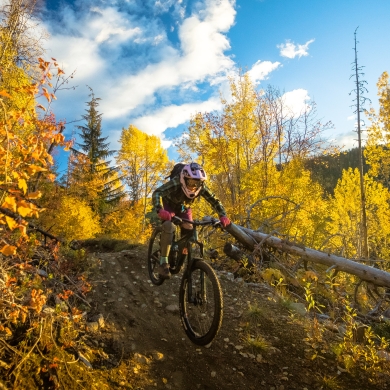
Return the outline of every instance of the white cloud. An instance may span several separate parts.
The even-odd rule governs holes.
[[[208,112],[220,109],[222,104],[218,98],[212,98],[203,102],[197,102],[180,105],[170,105],[148,115],[143,116],[133,120],[133,124],[140,129],[148,134],[162,136],[164,131],[168,128],[174,128],[190,120],[193,115],[199,112]]]
[[[197,3],[198,7],[188,18],[176,17],[179,45],[172,45],[167,39],[166,31],[153,15],[140,13],[142,7],[153,6],[157,3],[147,2],[141,5],[129,2],[128,7],[137,7],[138,14],[129,14],[113,5],[105,8],[94,6],[96,2],[88,0],[82,4],[90,12],[77,12],[68,6],[62,9],[62,23],[51,26],[52,36],[49,42],[49,53],[63,65],[68,74],[77,68],[75,80],[79,85],[88,84],[94,89],[95,95],[102,98],[101,105],[105,118],[114,119],[130,115],[131,111],[145,104],[151,105],[157,96],[176,88],[182,89],[191,86],[193,94],[197,83],[207,81],[212,85],[214,79],[234,68],[235,64],[224,52],[231,47],[225,34],[233,24],[236,12],[234,8],[235,0],[207,0]],[[183,12],[183,8],[174,0],[159,1],[156,11],[175,6],[175,16]],[[124,51],[133,55],[123,56]]]
[[[334,138],[329,141],[337,145],[343,150],[348,150],[354,148],[358,146],[357,136],[355,133],[350,132],[346,133],[343,133],[339,134]]]
[[[197,13],[185,19],[179,27],[180,51],[171,47],[166,47],[165,56],[160,62],[148,65],[137,74],[124,77],[118,86],[111,89],[111,97],[103,103],[106,116],[113,118],[128,114],[133,109],[139,105],[146,103],[156,92],[189,83],[202,82],[207,79],[211,80],[222,73],[226,73],[236,65],[224,52],[231,47],[228,40],[224,34],[233,24],[236,12],[232,0],[222,0],[218,2],[207,0],[205,8]]]
[[[263,61],[258,60],[252,67],[248,72],[248,74],[254,83],[257,83],[267,78],[268,74],[279,67],[280,63],[279,62]]]
[[[357,119],[356,118],[356,115],[351,115],[347,117],[347,119],[348,121],[353,120]]]
[[[283,58],[284,57],[292,59],[298,56],[299,58],[303,56],[307,56],[308,54],[308,49],[310,44],[314,42],[314,39],[312,39],[303,44],[303,45],[294,43],[289,40],[286,40],[286,42],[276,46],[280,49],[280,54]]]
[[[296,117],[306,110],[311,109],[310,105],[306,102],[311,99],[310,98],[307,90],[301,89],[295,89],[295,90],[287,92],[281,97],[285,106],[289,108],[294,117]]]
[[[90,10],[93,11],[100,15],[100,17],[96,17],[91,20],[88,25],[88,29],[87,33],[91,41],[95,41],[98,43],[108,42],[112,44],[116,44],[124,42],[137,35],[141,35],[141,29],[138,27],[132,27],[129,21],[115,9],[111,8],[102,9],[94,8]]]
[[[100,74],[104,69],[106,65],[104,59],[98,54],[98,44],[86,38],[74,37],[69,37],[65,40],[61,37],[55,36],[50,39],[48,51],[49,55],[56,58],[62,68],[66,71],[67,75],[68,75],[76,69],[77,81],[87,82]],[[59,52],[58,48],[61,48]]]

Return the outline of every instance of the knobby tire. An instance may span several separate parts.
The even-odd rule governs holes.
[[[153,230],[149,243],[148,252],[147,264],[148,262],[148,271],[150,279],[154,285],[161,285],[165,279],[161,278],[158,272],[158,268],[160,264],[160,238],[162,230],[162,227],[158,227]]]
[[[191,304],[188,300],[188,277],[186,272],[184,275],[181,282],[179,297],[180,316],[183,327],[190,340],[195,344],[203,346],[209,344],[216,336],[222,324],[223,310],[223,301],[221,287],[218,279],[214,271],[211,266],[200,259],[195,259],[192,268],[187,272],[191,272],[192,288],[192,296],[197,298],[197,302]],[[202,296],[200,280],[203,273],[204,277],[204,284],[206,287],[206,296]]]

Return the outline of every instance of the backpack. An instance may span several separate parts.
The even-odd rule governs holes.
[[[170,175],[165,178],[171,180],[176,177],[179,176],[182,170],[186,164],[184,163],[176,163],[170,173]]]

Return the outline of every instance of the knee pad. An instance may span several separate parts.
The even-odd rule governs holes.
[[[175,232],[176,227],[175,226],[171,221],[165,221],[162,225],[162,231],[165,233],[171,234]]]

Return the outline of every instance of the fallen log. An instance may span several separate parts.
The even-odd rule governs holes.
[[[346,272],[357,276],[362,280],[372,283],[378,286],[390,288],[390,273],[384,271],[370,266],[361,264],[352,260],[309,248],[302,245],[259,232],[231,223],[231,224],[224,229],[249,250],[254,250],[257,245],[265,245],[292,255],[299,256],[304,260],[328,266],[331,270]]]
[[[224,246],[223,250],[226,255],[233,259],[237,261],[240,261],[244,255],[244,252],[232,244],[230,243],[226,243]]]

